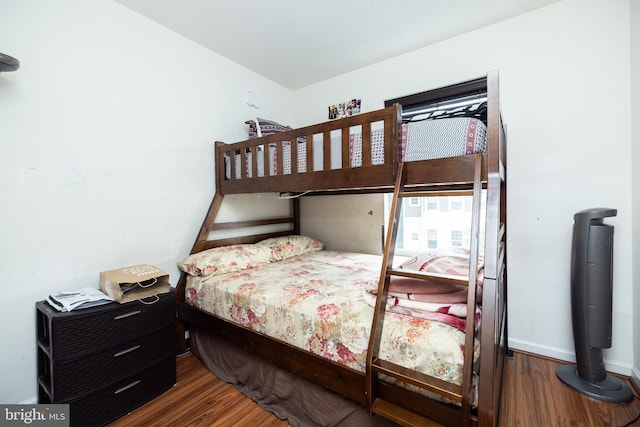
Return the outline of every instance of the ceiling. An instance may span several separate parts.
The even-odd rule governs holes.
[[[284,86],[293,90],[450,38],[553,3],[559,0],[327,0],[318,1],[288,0],[115,0],[123,5],[232,60]]]

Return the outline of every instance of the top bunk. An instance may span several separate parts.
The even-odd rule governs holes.
[[[217,193],[221,195],[246,193],[285,192],[296,194],[311,192],[392,192],[399,163],[405,162],[407,187],[444,189],[470,188],[473,182],[476,155],[482,156],[482,180],[486,183],[492,174],[504,180],[506,153],[504,131],[500,113],[498,71],[492,71],[484,77],[390,101],[386,108],[313,125],[274,133],[232,144],[216,142],[215,153]]]

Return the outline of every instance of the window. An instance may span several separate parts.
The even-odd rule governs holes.
[[[460,230],[452,230],[451,233],[451,245],[456,247],[460,247],[462,246],[463,236],[463,232]]]
[[[449,247],[470,247],[470,242],[472,219],[472,196],[461,196],[449,194],[445,196],[422,196],[406,198],[401,205],[402,209],[399,216],[398,230],[395,253],[401,256],[413,256],[430,249]],[[481,199],[481,211],[479,240],[484,243],[484,206],[487,192],[483,192]],[[389,223],[388,215],[393,195],[388,193],[385,197],[386,209],[386,215],[385,228]],[[484,245],[481,242],[480,249],[482,251]],[[411,206],[415,204],[419,206]]]
[[[451,89],[447,87],[386,100],[385,107],[398,103],[402,105],[402,109],[403,121],[414,118],[419,119],[433,118],[436,112],[439,118],[444,114],[451,116],[460,113],[461,109],[465,109],[470,113],[486,122],[486,85],[484,79],[476,79],[476,80],[465,83],[463,93],[457,90],[452,93]],[[461,88],[459,85],[457,89]]]
[[[472,196],[449,195],[435,196],[412,197],[403,201],[399,219],[395,253],[399,255],[413,256],[430,248],[451,246],[470,247],[472,209]],[[480,119],[486,123],[486,106],[487,96],[486,79],[480,78],[466,83],[462,86],[442,88],[386,100],[385,108],[395,103],[402,105],[402,120],[421,119],[428,119],[457,116],[462,111]],[[485,209],[481,206],[480,230],[479,241],[484,242]],[[387,220],[385,224],[389,224],[388,217],[391,194],[386,198],[387,210]],[[485,203],[486,195],[483,190],[482,203]],[[421,237],[417,240],[413,239],[416,235]]]
[[[427,246],[429,249],[433,249],[438,247],[438,230],[433,229],[429,229],[427,232]]]
[[[450,200],[450,204],[449,206],[451,211],[462,211],[464,205],[463,200],[459,197],[451,197]]]
[[[438,198],[436,197],[426,197],[426,209],[429,211],[437,211],[438,209]]]

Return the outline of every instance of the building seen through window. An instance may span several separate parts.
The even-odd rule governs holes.
[[[472,218],[472,196],[448,196],[413,197],[401,199],[401,209],[395,254],[402,256],[412,256],[429,249],[449,247],[470,247]],[[485,216],[484,218],[485,191],[483,191],[480,224],[480,242],[484,242]],[[387,218],[392,195],[387,194],[385,198],[387,209]]]

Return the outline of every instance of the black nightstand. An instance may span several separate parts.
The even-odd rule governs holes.
[[[175,290],[168,293],[161,294],[155,303],[147,304],[137,301],[124,304],[112,303],[96,307],[69,312],[58,312],[44,301],[36,302],[36,329],[39,403],[70,403],[70,417],[72,426],[91,426],[104,425],[124,415],[172,387],[176,381],[175,340]]]

